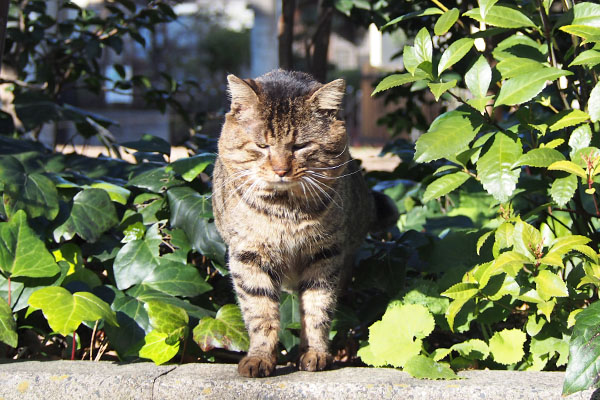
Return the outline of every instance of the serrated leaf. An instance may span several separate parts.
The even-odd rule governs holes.
[[[454,110],[445,113],[438,117],[430,126],[429,131],[420,136],[416,143],[415,161],[421,163],[427,162],[454,155],[465,149],[478,132],[481,126],[479,121],[475,121],[472,114],[458,110]]]
[[[583,311],[583,309],[578,309],[571,311],[567,319],[567,328],[569,328],[569,329],[574,326],[576,321],[576,317],[579,313]]]
[[[579,166],[571,161],[564,160],[555,162],[548,166],[548,170],[557,170],[567,172],[575,175],[587,180],[587,175],[584,169]]]
[[[247,351],[249,344],[249,338],[245,328],[241,313],[238,306],[231,304],[227,304],[220,308],[215,318],[207,317],[203,318],[194,329],[193,334],[194,339],[203,351],[208,351],[214,348],[221,348],[232,351]]]
[[[522,147],[519,140],[516,141],[504,133],[498,132],[495,136],[493,144],[485,154],[478,159],[477,166],[477,174],[482,184],[486,191],[494,196],[494,198],[500,202],[506,202],[511,196],[515,189],[520,174],[520,170],[513,170],[512,167],[522,154]]]
[[[487,344],[482,340],[478,339],[470,339],[463,342],[455,344],[451,348],[451,350],[456,351],[463,357],[470,359],[484,360],[488,357],[489,353],[489,348]]]
[[[106,191],[101,189],[89,188],[91,189],[85,189],[75,195],[69,215],[66,221],[54,230],[54,237],[57,242],[62,237],[69,241],[76,234],[87,242],[94,242],[99,239],[102,234],[114,226],[118,224],[118,220],[115,207]]]
[[[439,17],[434,27],[434,31],[435,35],[440,36],[446,34],[449,30],[456,22],[460,14],[458,8],[452,8]]]
[[[568,297],[569,293],[566,284],[561,277],[554,273],[548,270],[539,271],[538,275],[533,278],[536,283],[536,289],[538,293],[543,300],[548,300],[553,297]]]
[[[454,333],[454,321],[456,316],[460,311],[466,302],[467,302],[471,299],[465,298],[463,299],[457,299],[451,302],[449,305],[445,315],[450,328]]]
[[[402,371],[409,373],[412,377],[422,379],[461,379],[454,371],[447,366],[439,363],[428,357],[421,355],[416,355],[407,361]]]
[[[0,341],[10,346],[11,347],[16,348],[18,344],[18,336],[16,331],[17,325],[12,313],[12,311],[8,304],[2,299],[0,297]]]
[[[552,184],[550,191],[550,194],[553,200],[558,206],[562,207],[566,205],[574,195],[577,188],[577,177],[574,175],[570,175],[563,178],[556,178]]]
[[[84,321],[95,321],[101,319],[110,324],[114,325],[118,325],[114,311],[111,310],[109,305],[96,296],[88,292],[77,292],[73,294],[61,287],[54,286],[50,287],[45,287],[34,292],[29,299],[29,305],[35,308],[41,309],[49,324],[51,329],[65,336],[72,334],[79,326]]]
[[[566,25],[559,28],[561,30],[569,34],[581,37],[586,40],[583,42],[596,42],[600,41],[600,28],[596,27],[589,26],[583,25],[578,25],[572,24],[574,25]]]
[[[497,0],[478,0],[479,9],[481,18],[485,19],[486,16],[491,7],[492,7],[499,1]]]
[[[440,96],[446,92],[448,90],[456,86],[457,80],[453,80],[448,82],[432,83],[428,83],[428,87],[429,87],[437,102],[439,100]]]
[[[514,364],[522,359],[524,355],[523,346],[526,339],[526,334],[520,330],[516,329],[505,329],[495,333],[491,339],[490,337],[489,345],[490,353],[496,362],[506,365]]]
[[[600,27],[600,5],[590,2],[582,2],[574,5],[572,9],[572,20],[569,21],[573,24],[586,25],[591,26]],[[570,13],[564,17],[568,18],[571,17]]]
[[[202,153],[189,157],[180,159],[170,164],[165,168],[167,172],[173,171],[178,174],[181,175],[186,182],[191,182],[201,173],[205,171],[208,166],[213,164],[216,158],[215,153]]]
[[[587,104],[588,106],[588,110],[590,117],[591,121],[595,123],[600,119],[600,82],[598,82],[592,90]]]
[[[144,346],[140,349],[139,354],[140,357],[152,360],[155,364],[160,365],[165,363],[172,359],[177,354],[179,350],[180,343],[177,341],[171,344],[167,343],[168,334],[156,331],[152,331],[145,336],[144,341]]]
[[[570,154],[572,160],[574,154],[578,151],[589,146],[591,142],[592,137],[592,133],[589,124],[583,124],[575,129],[570,135],[568,144],[571,149]]]
[[[455,299],[469,299],[476,295],[479,291],[477,283],[465,283],[461,282],[454,285],[449,288],[440,295]]]
[[[361,360],[363,362],[368,365],[376,367],[382,367],[386,365],[385,361],[378,357],[373,354],[370,344],[362,347],[358,350],[357,355]]]
[[[600,51],[595,50],[586,50],[580,53],[569,65],[569,67],[576,65],[584,65],[590,68],[600,64]]]
[[[569,348],[569,362],[565,373],[565,377],[563,385],[563,395],[567,395],[593,387],[597,388],[599,383],[597,378],[600,372],[600,335],[598,335],[598,328],[600,325],[600,302],[597,301],[577,315],[575,324],[571,338]]]
[[[555,115],[548,120],[550,131],[554,131],[568,127],[580,124],[590,119],[590,115],[580,110],[574,109],[572,110],[564,110]]]
[[[372,96],[376,94],[394,87],[400,86],[407,83],[411,83],[421,79],[425,79],[425,73],[415,73],[414,75],[410,73],[406,73],[404,74],[397,74],[391,75],[386,77],[380,82],[372,93]]]
[[[508,251],[501,254],[495,259],[493,263],[493,267],[486,275],[492,276],[497,273],[505,272],[509,275],[514,277],[523,266],[524,264],[532,262],[529,258],[522,254],[518,252],[514,251]],[[484,280],[484,277],[481,277],[482,281]]]
[[[496,68],[500,73],[504,79],[508,79],[516,77],[522,75],[543,70],[547,68],[544,64],[538,61],[529,58],[515,57],[509,57],[500,61],[496,66]]]
[[[525,103],[530,100],[542,91],[548,81],[553,81],[563,76],[572,75],[572,72],[563,70],[556,68],[545,68],[542,70],[531,72],[517,76],[504,82],[496,99],[495,106],[506,105],[513,105]]]
[[[427,28],[422,28],[415,37],[414,44],[414,48],[416,59],[419,65],[425,61],[432,62],[433,48],[433,44]]]
[[[423,16],[444,14],[444,12],[440,9],[436,7],[432,7],[424,10],[417,11],[406,14],[396,18],[392,20],[387,23],[381,28],[382,30],[388,27],[396,24],[402,21]]]
[[[464,13],[464,15],[486,24],[503,28],[512,28],[535,27],[535,25],[524,13],[517,9],[510,8],[505,6],[494,5],[488,9],[487,13],[484,18],[479,8],[474,8]]]
[[[56,263],[54,258],[49,252],[42,241],[29,226],[25,212],[19,209],[8,222],[0,223],[0,272],[7,277],[29,277],[36,278],[53,276],[59,273],[60,269]]]
[[[457,172],[445,175],[437,179],[428,185],[423,196],[423,202],[425,203],[433,199],[435,199],[447,194],[459,187],[471,177],[462,171]]]
[[[551,148],[545,147],[541,148],[533,149],[526,153],[522,155],[512,167],[513,168],[526,165],[534,167],[547,167],[556,161],[560,161],[566,159],[559,151]]]
[[[489,231],[480,236],[480,237],[477,242],[476,249],[477,254],[480,255],[480,251],[482,247],[489,237],[493,234],[494,234],[494,231]]]
[[[555,307],[557,303],[555,298],[553,298],[547,301],[542,301],[537,304],[538,309],[537,313],[545,316],[547,321],[550,322],[551,320],[551,314]]]
[[[406,70],[412,75],[416,75],[421,70],[416,70],[420,63],[417,58],[415,50],[413,46],[405,45],[403,52],[403,63]],[[424,71],[422,74],[425,75]]]
[[[534,251],[540,246],[543,245],[543,238],[539,230],[524,221],[519,220],[515,225],[513,233],[513,243],[514,247],[513,250],[521,254],[526,256],[531,260],[535,259]]]
[[[598,261],[598,255],[590,246],[584,245],[573,245],[572,250],[579,252],[586,256],[595,263],[599,262]]]
[[[465,74],[465,82],[468,88],[475,97],[482,98],[486,97],[492,77],[492,71],[484,55],[480,55],[476,62],[473,65]]]
[[[570,235],[556,238],[552,243],[548,252],[549,254],[552,253],[560,255],[564,255],[570,251],[576,246],[580,245],[584,245],[590,242],[591,240],[590,238],[580,235]]]
[[[542,318],[538,318],[535,314],[530,314],[528,318],[528,321],[526,325],[526,331],[529,336],[533,337],[537,335],[547,323]]]
[[[440,59],[438,66],[438,77],[444,71],[452,66],[462,59],[470,50],[474,44],[474,39],[466,38],[462,38],[454,42],[445,50]]]

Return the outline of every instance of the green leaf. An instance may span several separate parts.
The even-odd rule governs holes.
[[[71,210],[66,221],[54,230],[54,237],[57,242],[62,236],[67,240],[72,239],[76,234],[86,241],[92,243],[99,239],[102,234],[114,226],[118,224],[118,220],[115,207],[106,191],[101,189],[90,188],[92,189],[85,189],[74,196]]]
[[[414,44],[414,48],[416,59],[419,65],[425,61],[432,62],[433,50],[433,44],[427,28],[422,28],[415,37]]]
[[[441,9],[435,7],[431,7],[424,10],[417,11],[406,14],[396,18],[392,20],[387,23],[381,28],[382,30],[388,27],[409,19],[415,18],[423,16],[444,14]]]
[[[455,79],[453,80],[448,82],[432,83],[428,83],[428,87],[429,87],[437,102],[439,100],[440,96],[446,92],[448,90],[456,86],[457,80]]]
[[[189,157],[180,159],[172,163],[166,167],[166,172],[174,171],[176,173],[182,176],[186,182],[191,182],[201,173],[205,171],[208,166],[213,164],[217,156],[213,153],[202,153]]]
[[[485,154],[478,159],[477,166],[477,174],[482,184],[486,191],[494,196],[494,198],[500,202],[507,202],[516,188],[516,184],[520,174],[520,170],[513,170],[512,167],[522,154],[522,147],[519,140],[515,141],[506,134],[498,132],[495,136],[493,144]]]
[[[146,190],[156,193],[162,193],[171,188],[183,184],[183,181],[176,179],[174,171],[167,171],[167,167],[159,167],[161,168],[156,168],[140,173],[129,180],[128,184]]]
[[[499,1],[497,0],[478,0],[480,15],[482,19],[485,19],[489,10]]]
[[[465,82],[468,88],[475,97],[483,98],[486,97],[492,77],[492,71],[484,55],[480,55],[476,62],[473,65],[465,74]]]
[[[381,365],[392,365],[398,367],[403,367],[409,359],[420,353],[423,339],[433,331],[435,324],[433,317],[426,307],[416,304],[408,304],[410,305],[395,306],[389,307],[381,320],[374,323],[369,329],[369,344],[370,350],[375,357],[379,360]]]
[[[559,29],[569,34],[581,37],[585,39],[583,43],[590,42],[596,42],[600,41],[600,28],[596,27],[581,25],[577,25],[568,25],[560,27]]]
[[[478,255],[480,255],[480,251],[482,247],[490,236],[495,233],[493,232],[495,231],[489,231],[480,236],[480,237],[477,242],[477,245],[476,250]]]
[[[556,68],[545,68],[542,70],[526,73],[505,81],[501,88],[494,106],[507,105],[515,105],[524,103],[530,100],[542,91],[546,85],[546,81],[553,81],[563,76],[572,75],[572,72],[563,70]]]
[[[555,298],[553,298],[548,301],[543,301],[538,303],[537,306],[538,310],[538,314],[543,314],[546,318],[546,319],[549,323],[551,320],[551,314],[553,310],[557,303]]]
[[[489,354],[489,348],[487,344],[483,341],[479,339],[470,339],[463,342],[455,344],[451,347],[451,350],[456,351],[463,357],[468,359],[472,359],[483,360],[487,358]]]
[[[120,204],[126,205],[129,197],[131,193],[129,190],[117,185],[111,183],[105,182],[95,182],[90,185],[91,188],[103,189],[107,192],[111,200]]]
[[[55,219],[59,212],[58,197],[58,192],[53,182],[47,177],[39,173],[27,173],[25,167],[17,158],[10,156],[4,156],[0,158],[0,184],[4,183],[3,196],[4,207],[9,218],[19,210],[25,210],[30,218],[36,218],[42,216],[51,221]]]
[[[183,309],[187,312],[189,316],[199,319],[201,319],[207,316],[213,316],[214,312],[189,303],[188,301],[179,298],[156,290],[144,285],[137,285],[126,291],[126,294],[138,300],[146,303],[156,301],[173,305]]]
[[[434,27],[434,31],[435,35],[440,36],[446,34],[449,30],[456,22],[459,16],[459,10],[456,8],[452,8],[439,17]]]
[[[17,325],[13,317],[12,311],[8,304],[0,298],[0,341],[10,346],[11,347],[16,348],[18,344],[18,336],[16,331]]]
[[[423,196],[423,202],[425,203],[429,201],[440,197],[449,193],[460,186],[471,177],[462,171],[457,172],[445,175],[437,179],[428,185]]]
[[[421,355],[416,355],[409,359],[402,370],[409,373],[412,377],[422,379],[461,379],[454,371],[447,366],[439,363],[428,357]]]
[[[495,333],[489,342],[489,346],[490,352],[495,361],[501,364],[508,365],[513,364],[521,360],[524,355],[523,346],[526,339],[526,334],[520,330],[516,329],[505,329]]]
[[[441,294],[441,295],[454,299],[469,299],[476,295],[479,291],[478,285],[475,283],[466,283],[463,282],[455,284]]]
[[[598,335],[598,326],[600,326],[600,302],[596,301],[577,315],[575,324],[571,338],[569,348],[569,362],[567,366],[562,392],[564,396],[592,387],[596,388],[600,386],[597,378],[600,373],[600,335]]]
[[[207,317],[203,318],[194,329],[193,334],[194,339],[203,351],[209,351],[214,348],[221,348],[232,351],[247,351],[249,344],[249,339],[239,307],[233,304],[227,304],[220,308],[215,318]]]
[[[210,259],[215,261],[221,265],[225,265],[225,253],[226,247],[217,230],[213,222],[209,222],[207,218],[212,217],[212,209],[210,199],[197,193],[193,189],[186,187],[169,189],[168,196],[171,213],[170,223],[173,227],[182,228],[190,239],[193,249],[198,251]]]
[[[485,276],[492,276],[498,273],[505,272],[510,276],[515,276],[525,263],[529,263],[531,260],[527,257],[519,252],[513,251],[508,251],[501,254],[495,259],[491,268],[486,274],[481,277],[481,286],[485,281]]]
[[[589,124],[583,124],[575,129],[570,135],[568,144],[571,149],[570,154],[572,160],[574,155],[578,151],[589,146],[591,142],[592,136],[591,128]]]
[[[159,301],[147,301],[145,307],[148,313],[150,325],[154,328],[153,331],[163,333],[168,335],[168,342],[174,342],[179,340],[185,338],[187,331],[187,327],[189,320],[188,315],[184,309],[174,305]]]
[[[537,335],[542,329],[546,324],[546,320],[545,322],[542,318],[537,319],[539,318],[535,315],[531,313],[528,318],[528,321],[526,325],[526,331],[529,336],[533,337]]]
[[[600,120],[600,82],[598,82],[592,90],[587,104],[588,106],[588,110],[590,117],[591,121],[595,123]]]
[[[535,258],[533,251],[543,244],[543,238],[539,230],[524,221],[519,220],[515,225],[513,233],[513,250],[523,255],[526,255],[530,260],[534,260]]]
[[[134,240],[127,243],[119,250],[115,259],[113,266],[116,284],[119,289],[123,290],[142,282],[160,265],[161,260],[159,256],[159,246],[162,240],[157,223],[148,229],[144,240]]]
[[[466,302],[467,302],[471,299],[465,298],[460,298],[462,299],[457,299],[451,302],[449,305],[445,315],[450,328],[454,333],[454,321],[456,316],[460,311]]]
[[[372,349],[370,345],[367,345],[362,347],[358,350],[357,355],[365,364],[376,367],[381,367],[386,366],[386,361],[373,354]]]
[[[152,360],[155,364],[160,365],[169,361],[178,353],[180,344],[179,341],[172,343],[167,343],[168,334],[156,331],[152,331],[145,336],[144,341],[144,346],[140,349],[139,354],[140,357]]]
[[[417,73],[420,71],[416,71],[414,75],[410,73],[400,74],[394,74],[386,77],[380,82],[372,93],[372,96],[376,94],[389,89],[395,87],[403,85],[407,83],[411,83],[421,79],[425,79],[425,74],[421,73]]]
[[[600,5],[590,2],[582,2],[574,5],[572,9],[573,13],[570,23],[574,24],[600,27]],[[565,15],[565,17],[569,18],[570,14]]]
[[[416,162],[423,163],[446,157],[455,155],[465,149],[478,132],[481,126],[479,120],[475,120],[474,115],[470,113],[458,110],[454,110],[445,113],[438,117],[430,126],[429,131],[420,136],[416,143],[416,147],[415,158]]]
[[[562,207],[566,205],[574,195],[577,188],[577,177],[574,175],[568,175],[567,177],[555,179],[552,185],[550,190],[550,194],[553,200],[558,206]]]
[[[41,309],[51,328],[55,331],[65,336],[69,335],[75,331],[83,321],[95,321],[101,319],[110,324],[117,325],[116,316],[115,312],[111,310],[109,305],[94,295],[88,292],[77,292],[73,294],[61,287],[54,286],[40,289],[33,293],[29,299],[29,305],[37,309]]]
[[[415,49],[413,46],[405,45],[403,52],[403,61],[405,69],[412,75],[423,75],[423,77],[428,76],[422,71],[417,69],[420,63],[417,58]],[[422,79],[424,78],[419,78]]]
[[[576,65],[584,65],[590,68],[600,64],[600,51],[595,50],[586,50],[580,53],[569,65],[569,67]]]
[[[555,162],[548,166],[548,170],[557,170],[567,172],[575,175],[587,180],[587,175],[584,169],[579,166],[571,161],[564,160]]]
[[[211,290],[212,286],[205,281],[195,267],[174,261],[164,260],[159,263],[159,267],[155,268],[145,277],[141,283],[147,286],[174,296],[193,297],[207,292]]]
[[[121,144],[121,146],[134,149],[143,152],[157,152],[168,156],[170,154],[171,148],[170,144],[168,142],[161,138],[147,134],[144,134],[140,140],[136,141],[132,141],[126,142]]]
[[[7,277],[29,277],[36,278],[53,276],[59,273],[60,269],[56,263],[53,256],[49,253],[44,244],[38,237],[34,231],[29,227],[26,215],[23,210],[18,210],[8,222],[0,223],[0,272]]]
[[[548,252],[548,254],[556,254],[561,256],[571,251],[575,246],[584,245],[590,242],[591,240],[590,238],[580,235],[569,235],[567,236],[559,237],[555,239],[552,243]]]
[[[543,63],[529,58],[515,57],[509,57],[502,60],[496,65],[496,69],[501,73],[503,79],[507,79],[514,78],[518,76],[535,72],[541,71],[547,68]]]
[[[485,17],[482,17],[482,13],[479,8],[474,8],[462,14],[481,22],[483,22],[489,25],[505,28],[535,27],[535,25],[524,13],[517,9],[510,8],[505,6],[494,5],[489,8]]]
[[[559,161],[566,159],[560,152],[551,148],[545,147],[543,148],[539,148],[533,149],[526,153],[522,155],[512,167],[513,168],[521,166],[526,165],[534,167],[547,167],[553,163]]]
[[[551,131],[555,131],[563,128],[580,124],[590,119],[590,115],[580,110],[575,109],[571,110],[564,110],[555,115],[548,120],[548,124]]]
[[[543,300],[548,300],[552,297],[568,297],[569,293],[566,285],[562,278],[552,272],[548,270],[541,270],[538,274],[534,279],[536,283],[536,289],[538,293]]]
[[[441,73],[455,64],[463,58],[470,50],[474,44],[474,39],[467,38],[463,38],[454,42],[445,50],[440,59],[438,66],[438,75],[441,75]]]

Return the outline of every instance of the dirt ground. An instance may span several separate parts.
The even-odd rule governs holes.
[[[364,168],[369,171],[393,171],[401,160],[396,156],[387,155],[383,157],[378,156],[382,148],[370,147],[352,147],[350,151],[353,157],[361,160]],[[74,151],[80,154],[84,154],[91,157],[96,157],[101,154],[108,155],[107,149],[101,146],[86,146],[76,145],[74,149],[71,145],[63,146],[59,145],[56,150],[66,153],[71,153]],[[182,147],[172,147],[171,160],[172,161],[188,156],[186,148]],[[127,161],[134,162],[134,157],[130,154],[123,152],[122,157]],[[113,153],[111,156],[115,156]]]

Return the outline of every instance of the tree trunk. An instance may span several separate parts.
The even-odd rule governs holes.
[[[324,6],[323,3],[320,7],[320,12],[315,32],[312,38],[312,42],[310,48],[312,50],[308,60],[309,69],[314,78],[321,82],[325,82],[327,73],[329,40],[331,31],[333,12],[333,6]]]
[[[2,65],[2,56],[4,51],[4,47],[6,32],[7,22],[8,18],[9,0],[0,0],[0,70]]]
[[[294,66],[293,61],[293,48],[292,50],[294,27],[294,17],[296,5],[295,0],[282,0],[282,13],[279,21],[278,34],[278,41],[279,63],[280,68],[287,70],[293,70]]]

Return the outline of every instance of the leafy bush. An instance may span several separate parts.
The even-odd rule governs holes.
[[[405,15],[384,15],[389,10],[382,6],[378,14],[388,18],[382,29],[397,29],[417,19],[422,24],[410,44],[402,49],[405,72],[388,76],[378,84],[373,94],[393,90],[402,85],[411,84],[411,92],[427,92],[450,109],[437,117],[415,144],[414,162],[433,165],[436,171],[424,181],[428,183],[422,203],[478,187],[494,200],[499,216],[488,222],[476,245],[480,260],[466,271],[459,282],[440,293],[451,300],[445,313],[448,328],[468,338],[447,348],[439,347],[427,355],[434,361],[427,364],[429,377],[436,377],[440,360],[447,360],[454,367],[489,365],[531,370],[560,367],[567,363],[570,342],[570,356],[564,388],[565,395],[597,384],[594,372],[599,368],[597,338],[591,334],[590,327],[598,318],[597,307],[585,308],[597,299],[598,276],[598,230],[600,226],[597,189],[600,157],[597,135],[600,117],[600,84],[597,77],[600,60],[600,5],[588,2],[571,5],[567,2],[479,1],[463,2],[450,9],[435,1],[437,7],[421,8],[424,2],[407,3]],[[363,360],[374,365],[390,364],[411,370],[409,358],[394,360],[385,357],[391,353],[377,350],[381,343],[377,328],[395,308],[392,304],[382,319],[370,328],[369,346],[363,349]],[[419,344],[413,351],[415,358],[423,350]],[[465,315],[473,324],[458,324]],[[396,344],[400,345],[405,336],[397,335]]]

